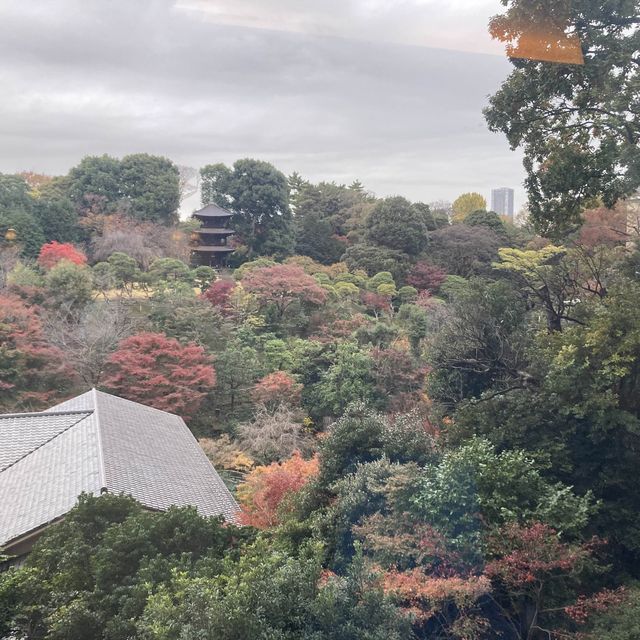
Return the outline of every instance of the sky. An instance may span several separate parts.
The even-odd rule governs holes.
[[[521,154],[510,150],[503,135],[489,132],[481,113],[489,98],[511,71],[499,44],[492,42],[486,28],[489,17],[501,11],[499,0],[41,0],[0,0],[0,172],[32,171],[63,175],[85,155],[147,153],[166,155],[176,163],[193,167],[251,157],[270,161],[286,174],[296,171],[311,181],[361,182],[378,196],[399,195],[420,201],[451,200],[464,191],[478,191],[488,198],[491,188],[505,186],[516,188],[516,211],[524,202]],[[198,203],[194,197],[184,205],[192,210]]]

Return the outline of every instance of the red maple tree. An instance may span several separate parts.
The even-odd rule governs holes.
[[[210,284],[207,290],[202,293],[202,297],[220,310],[225,315],[229,315],[231,312],[229,301],[231,294],[235,287],[235,282],[228,280],[218,280]]]
[[[246,481],[238,487],[238,495],[242,508],[239,518],[239,523],[265,529],[275,526],[281,522],[287,499],[297,492],[314,476],[318,473],[318,460],[316,456],[306,461],[297,451],[291,458],[279,463],[256,467],[247,477]]]
[[[262,305],[272,304],[276,309],[280,319],[292,303],[298,301],[316,305],[322,304],[326,299],[327,293],[314,278],[310,276],[298,265],[283,264],[253,269],[242,280],[243,287],[248,291],[255,294]]]
[[[275,371],[263,377],[254,387],[252,391],[253,400],[257,403],[272,406],[283,404],[296,405],[299,401],[303,385],[297,382],[288,374],[282,371]]]
[[[51,241],[41,247],[37,261],[42,268],[49,270],[63,260],[71,262],[78,265],[83,265],[87,263],[87,258],[83,252],[78,249],[73,245],[69,243],[60,243],[56,241]]]
[[[413,266],[407,277],[407,282],[420,291],[425,290],[432,292],[436,291],[446,278],[447,273],[441,268],[425,261],[420,261]]]
[[[0,410],[32,410],[44,408],[54,400],[65,395],[73,382],[73,372],[66,366],[62,352],[48,343],[38,312],[38,307],[27,304],[18,297],[5,295],[0,295]]]
[[[144,332],[125,339],[107,361],[106,372],[103,385],[107,390],[125,398],[182,416],[185,420],[193,416],[201,406],[207,393],[215,386],[216,378],[214,369],[209,358],[202,347],[192,343],[183,346],[176,340],[161,333]]]

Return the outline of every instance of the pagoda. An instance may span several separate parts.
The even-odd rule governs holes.
[[[234,232],[228,225],[233,214],[227,210],[215,204],[209,204],[201,209],[194,212],[192,217],[202,222],[201,227],[192,233],[192,249],[194,260],[198,265],[220,266],[224,264],[228,255],[235,250],[230,246],[229,241]]]

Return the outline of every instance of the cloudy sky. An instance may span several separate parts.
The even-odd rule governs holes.
[[[499,46],[485,33],[488,18],[501,10],[496,0],[0,0],[0,172],[30,170],[53,174],[64,173],[84,155],[108,153],[117,156],[140,151],[166,155],[178,163],[195,167],[249,156],[269,160],[286,173],[296,170],[309,179],[349,182],[357,178],[378,195],[401,194],[415,200],[453,199],[462,191],[477,190],[488,196],[492,186],[516,187],[516,208],[523,204],[521,158],[509,149],[502,135],[488,132],[481,111],[489,96],[508,75],[510,67]]]

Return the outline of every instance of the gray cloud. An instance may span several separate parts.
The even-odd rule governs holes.
[[[487,98],[509,73],[509,63],[499,56],[399,44],[379,39],[381,19],[358,22],[370,0],[333,1],[349,24],[336,34],[331,24],[322,24],[320,10],[309,12],[292,24],[278,25],[276,19],[289,6],[290,0],[208,2],[204,9],[219,8],[218,12],[189,9],[168,0],[105,1],[55,0],[40,3],[0,0],[3,19],[0,23],[0,171],[11,172],[24,169],[63,174],[84,155],[106,153],[117,155],[140,151],[163,154],[180,163],[195,166],[249,156],[270,160],[287,173],[295,170],[312,179],[348,181],[358,178],[379,195],[399,193],[416,200],[451,199],[464,190],[477,190],[487,195],[490,187],[508,185],[518,188],[523,178],[519,154],[510,152],[504,139],[487,131],[481,112]],[[403,23],[415,17],[419,2],[400,2],[397,14],[385,9],[383,17],[393,21],[393,40],[397,40]],[[329,14],[328,3],[318,1],[314,6]],[[430,10],[445,2],[427,3]],[[259,10],[268,7],[269,20]],[[413,35],[416,25],[406,25]]]

